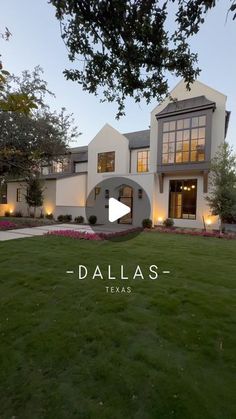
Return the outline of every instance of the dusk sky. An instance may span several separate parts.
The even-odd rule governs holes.
[[[76,143],[81,144],[87,144],[106,122],[122,132],[126,132],[147,129],[150,122],[150,112],[157,103],[153,101],[148,107],[144,101],[139,105],[129,98],[126,104],[126,116],[117,121],[115,117],[117,108],[116,104],[100,103],[99,98],[82,91],[80,85],[65,79],[62,73],[65,68],[70,68],[71,64],[67,57],[67,51],[60,37],[59,23],[55,17],[55,8],[44,0],[0,0],[0,29],[2,33],[6,25],[13,34],[8,43],[0,39],[0,54],[5,68],[12,73],[19,75],[21,71],[27,69],[32,70],[36,65],[40,65],[44,70],[44,78],[48,82],[48,86],[56,95],[56,99],[50,98],[49,101],[52,109],[59,109],[64,106],[69,112],[73,112],[77,124],[82,134]],[[205,24],[201,28],[200,33],[191,40],[192,51],[198,53],[199,59],[199,65],[202,70],[199,80],[228,96],[227,109],[231,111],[231,117],[227,140],[236,147],[236,56],[235,52],[236,30],[236,23],[230,15],[226,22],[227,8],[230,4],[229,0],[225,0],[218,3],[214,10],[208,12]],[[170,86],[172,89],[180,79],[174,78],[169,78]]]

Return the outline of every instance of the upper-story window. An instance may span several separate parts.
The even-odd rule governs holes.
[[[43,164],[41,168],[41,172],[44,176],[45,175],[57,173],[69,172],[70,166],[69,160],[66,156],[65,158],[61,158],[61,159],[56,161],[52,161],[52,163],[47,165],[46,163]]]
[[[148,172],[149,170],[149,150],[144,150],[146,151],[139,151],[137,154],[137,172]]]
[[[97,172],[99,173],[110,172],[114,172],[115,170],[115,152],[113,151],[111,152],[98,153],[97,168]]]
[[[167,164],[195,162],[200,162],[205,160],[205,150],[206,128],[206,115],[205,115],[188,118],[184,118],[163,123],[163,132],[162,155],[162,163]]]

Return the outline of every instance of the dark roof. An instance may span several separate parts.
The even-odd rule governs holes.
[[[71,177],[77,176],[83,173],[77,173],[79,172],[73,173],[69,172],[65,172],[63,173],[53,173],[45,175],[41,175],[41,178],[47,180],[53,180],[66,178]]]
[[[204,96],[200,96],[192,98],[178,101],[179,100],[174,100],[169,103],[162,111],[155,115],[158,119],[159,118],[187,112],[191,112],[200,109],[204,109],[215,108],[216,104],[213,102],[209,100]]]
[[[150,130],[141,130],[143,131],[139,131],[127,133],[122,134],[129,140],[129,147],[130,149],[145,148],[150,146]]]

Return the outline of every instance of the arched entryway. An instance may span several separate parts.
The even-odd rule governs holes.
[[[119,201],[126,205],[130,207],[131,209],[130,213],[127,214],[118,220],[118,223],[121,224],[132,224],[133,218],[133,188],[129,186],[125,185],[122,185],[119,189],[119,198],[118,196]]]

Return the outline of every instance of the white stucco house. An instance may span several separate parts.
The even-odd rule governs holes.
[[[182,80],[171,92],[172,100],[167,99],[155,107],[151,113],[150,129],[131,133],[121,133],[107,124],[96,135],[87,146],[71,148],[69,158],[66,164],[56,163],[50,167],[42,167],[42,177],[45,181],[44,204],[42,210],[45,215],[51,213],[56,217],[60,214],[70,214],[74,217],[81,215],[85,216],[86,198],[94,190],[94,200],[99,192],[96,185],[107,177],[116,176],[124,178],[121,187],[124,192],[126,178],[139,183],[139,192],[143,188],[149,198],[151,207],[150,216],[154,224],[160,224],[167,217],[173,218],[176,226],[203,228],[203,216],[205,221],[213,227],[217,227],[218,222],[217,218],[212,216],[206,202],[205,198],[209,191],[208,179],[210,162],[220,144],[224,142],[229,121],[230,112],[226,111],[226,96],[221,93],[198,81],[192,85],[191,91],[187,90]],[[7,210],[12,212],[19,211],[26,215],[27,209],[23,192],[24,186],[22,181],[12,181],[7,184],[7,193],[0,206],[1,216]],[[137,198],[136,192],[130,189],[125,191],[131,197],[134,211],[140,207],[141,200]],[[136,224],[131,216],[123,222]]]

